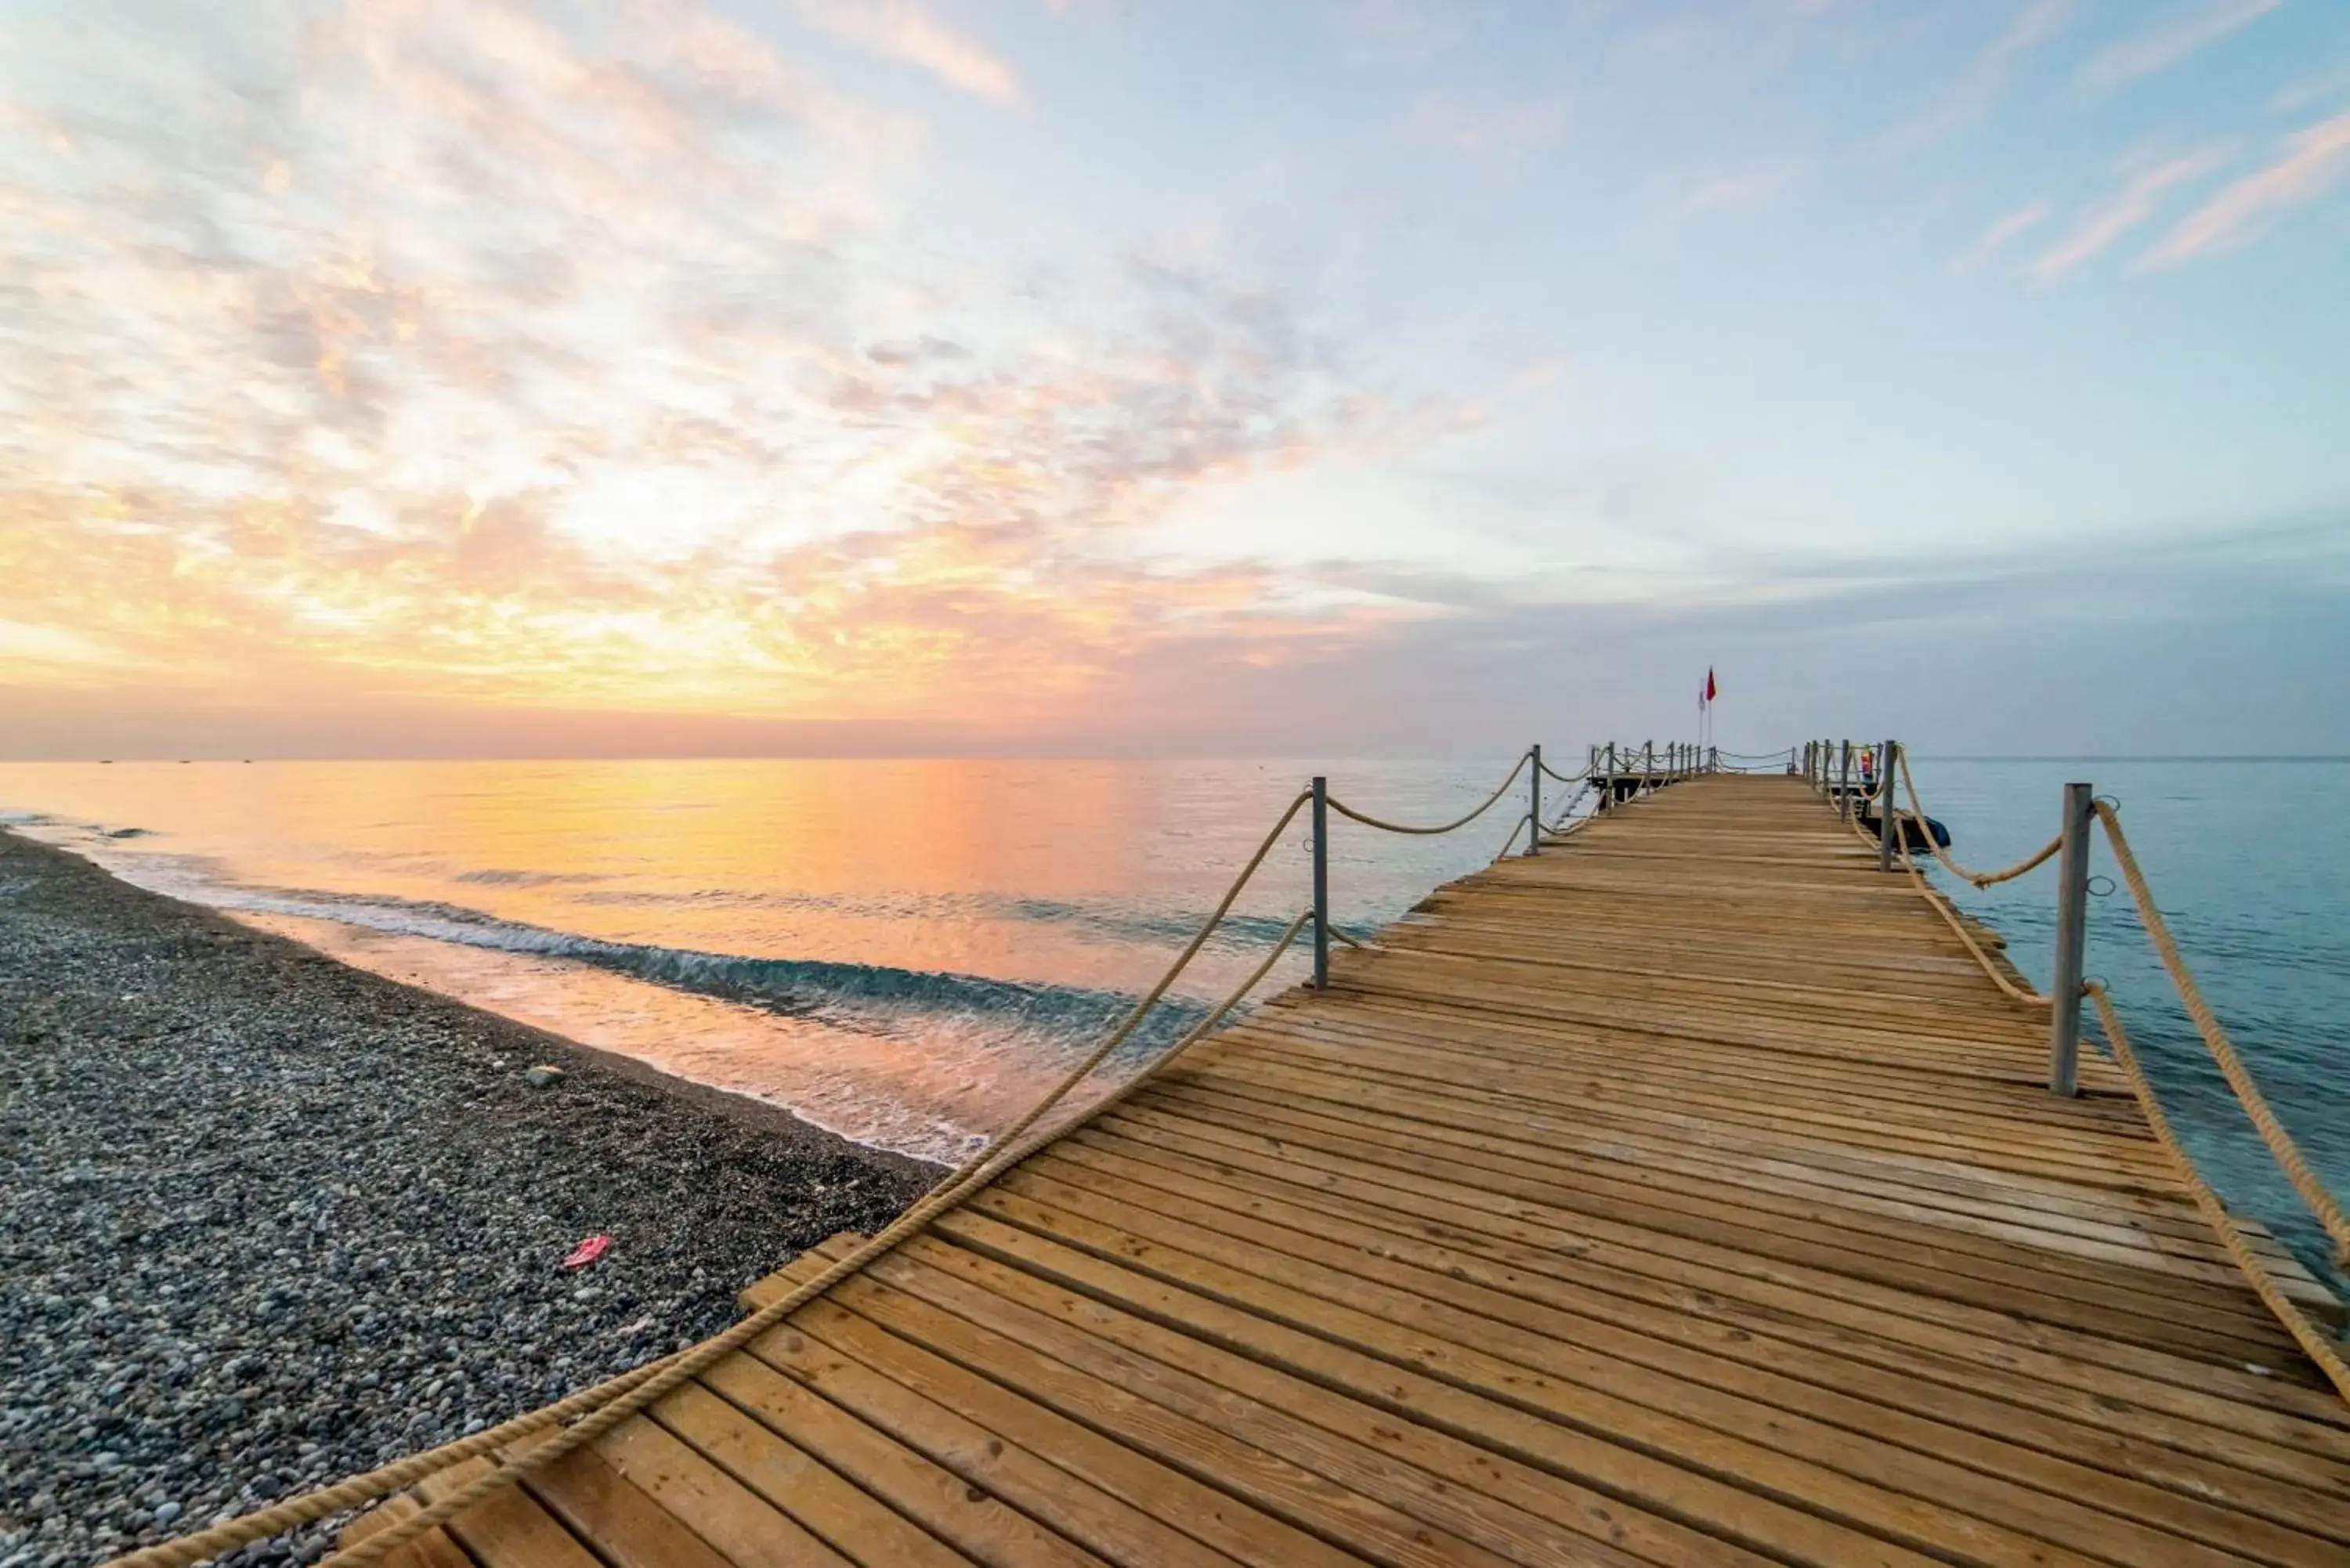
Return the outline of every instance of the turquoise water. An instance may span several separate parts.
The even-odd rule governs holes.
[[[218,906],[369,967],[792,1109],[846,1136],[927,1158],[952,1159],[1014,1115],[1156,979],[1315,764],[1301,762],[746,761],[0,764],[0,812],[145,886]],[[2334,809],[2350,792],[2350,762],[1954,760],[1918,755],[1918,784],[1969,864],[1994,867],[2030,851],[2053,830],[2062,783],[2084,777],[2115,796],[2187,956],[2285,1119],[2337,1191],[2350,1190],[2350,827]],[[2316,1262],[2324,1249],[2226,1094],[2118,892],[2092,902],[2090,971],[2107,980],[2205,1168],[2227,1194]],[[1396,838],[1340,823],[1333,833],[1333,902],[1343,924],[1368,929],[1494,855],[1523,810],[1522,788],[1471,828],[1446,839]],[[1144,1038],[1165,1039],[1248,971],[1309,894],[1302,816]],[[1492,788],[1507,762],[1326,763],[1337,794],[1376,812],[1419,821],[1455,816]],[[2045,868],[2014,884],[1954,894],[2007,934],[2019,966],[2044,985],[2053,931],[2053,871]]]

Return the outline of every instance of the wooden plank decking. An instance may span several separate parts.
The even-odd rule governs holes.
[[[1798,780],[1701,778],[1453,886],[1336,968],[1329,993],[1290,992],[699,1381],[394,1559],[435,1564],[1264,1563],[2342,1564],[2350,1561],[2350,1416],[2229,1266],[2110,1067],[2085,1061],[2080,1100],[2044,1092],[2044,1020],[2001,996],[1904,877],[1890,877]],[[2331,1299],[2277,1251],[2276,1272],[2322,1309]]]

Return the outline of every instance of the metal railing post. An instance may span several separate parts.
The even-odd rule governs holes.
[[[1607,745],[1605,784],[1603,791],[1603,808],[1612,812],[1616,803],[1617,742],[1610,741]]]
[[[2067,1098],[2077,1094],[2078,1036],[2083,979],[2090,831],[2093,805],[2093,784],[2075,782],[2064,785],[2058,878],[2057,929],[2051,997],[2052,1006],[2050,1089]]]
[[[1655,747],[1652,740],[1644,742],[1642,755],[1642,772],[1641,791],[1644,795],[1653,794],[1655,783]]]
[[[1816,742],[1806,741],[1804,749],[1804,774],[1807,782],[1816,786],[1817,782],[1816,766]]]
[[[1314,985],[1318,990],[1327,990],[1329,947],[1327,777],[1315,774],[1312,780],[1311,831],[1312,835],[1312,890],[1314,912]]]
[[[1895,742],[1889,739],[1883,742],[1878,760],[1877,800],[1879,817],[1879,870],[1889,873],[1893,868],[1893,850],[1898,829],[1893,805],[1893,774],[1895,767]]]
[[[1852,752],[1851,742],[1847,740],[1841,744],[1838,783],[1839,819],[1849,823],[1851,816],[1850,780]]]
[[[1529,840],[1526,855],[1530,857],[1538,853],[1542,826],[1540,820],[1541,808],[1542,748],[1538,742],[1531,746]]]

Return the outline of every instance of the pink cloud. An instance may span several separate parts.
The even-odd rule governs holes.
[[[2216,149],[2206,149],[2147,168],[2131,178],[2120,192],[2092,208],[2065,239],[2033,261],[2025,270],[2035,281],[2050,284],[2104,251],[2155,214],[2164,192],[2209,173],[2222,161]]]
[[[1791,161],[1764,165],[1700,182],[1684,193],[1678,205],[1679,215],[1687,218],[1748,210],[1764,205],[1795,184],[1803,171]]]
[[[2278,7],[2282,0],[2213,0],[2195,13],[2100,51],[2087,65],[2082,78],[2091,86],[2110,87],[2166,70],[2195,53],[2231,35]]]
[[[2003,30],[1966,67],[1938,100],[1891,130],[1883,140],[1884,151],[1895,154],[1911,152],[1987,114],[2006,89],[2020,63],[2063,27],[2072,16],[2074,0],[2025,0]]]
[[[1020,102],[1024,94],[1013,70],[985,47],[953,31],[911,0],[799,0],[796,12],[811,24],[847,42],[918,67],[960,89],[1006,106]]]
[[[2303,130],[2285,140],[2283,155],[2265,168],[2231,183],[2182,222],[2145,258],[2144,266],[2163,266],[2197,255],[2222,252],[2248,244],[2265,223],[2285,211],[2316,201],[2350,173],[2350,113],[2345,113]]]
[[[1567,107],[1561,98],[1544,98],[1513,102],[1464,102],[1438,94],[1429,94],[1419,99],[1400,132],[1407,141],[1452,151],[1476,160],[1507,165],[1559,139],[1565,129]]]
[[[2015,238],[2041,223],[2050,213],[2049,205],[2043,201],[2006,214],[1993,223],[1950,263],[1954,271],[1970,271],[1981,265]]]

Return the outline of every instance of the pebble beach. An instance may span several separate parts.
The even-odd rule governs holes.
[[[117,881],[78,857],[0,831],[0,1568],[88,1564],[494,1424],[725,1326],[742,1286],[837,1231],[874,1231],[938,1178],[937,1168],[851,1144],[761,1103],[684,1085],[446,999],[346,967],[296,944]],[[328,1546],[332,1522],[237,1553],[236,1562],[314,1561]],[[595,1262],[567,1271],[563,1261],[589,1236],[611,1238]]]

